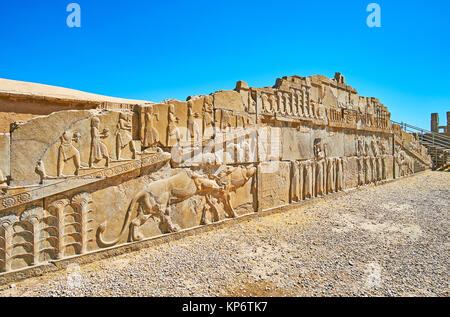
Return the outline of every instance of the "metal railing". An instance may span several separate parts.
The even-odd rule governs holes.
[[[447,161],[450,156],[450,137],[439,133],[432,132],[428,130],[413,126],[403,122],[397,122],[390,120],[394,124],[400,125],[401,129],[409,133],[417,133],[421,144],[428,148],[430,156],[432,156],[433,162],[433,168],[436,169],[439,165],[443,167],[447,164]]]

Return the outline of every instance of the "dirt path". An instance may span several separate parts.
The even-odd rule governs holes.
[[[450,172],[427,172],[417,176],[337,197],[283,213],[262,217],[153,248],[79,267],[72,267],[68,270],[50,274],[0,288],[0,296],[219,296],[374,296],[449,296],[449,246]]]

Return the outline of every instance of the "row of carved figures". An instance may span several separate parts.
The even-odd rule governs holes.
[[[365,156],[376,156],[389,154],[388,147],[385,140],[384,142],[380,137],[377,138],[373,140],[365,140],[362,138],[357,139],[356,148],[356,152],[358,157]]]
[[[52,259],[61,259],[70,255],[87,253],[88,249],[89,235],[93,230],[90,226],[91,221],[88,216],[92,211],[92,200],[90,194],[84,192],[73,196],[70,200],[67,196],[51,202],[46,209],[33,207],[18,215],[10,215],[0,218],[0,272],[6,272],[26,266],[34,266]],[[18,259],[23,261],[19,264],[13,264]]]
[[[379,182],[387,179],[387,155],[379,155],[377,156],[371,156],[359,157],[357,158],[358,174],[358,186]]]
[[[108,148],[102,140],[110,136],[110,131],[107,129],[100,130],[100,120],[97,116],[91,119],[91,144],[88,166],[82,166],[80,151],[74,144],[80,141],[81,135],[78,131],[74,132],[69,131],[65,131],[60,138],[60,144],[58,148],[57,171],[56,177],[67,177],[63,173],[65,164],[72,161],[75,168],[73,175],[78,176],[80,169],[94,168],[94,164],[104,160],[105,162],[105,167],[109,167],[111,159]],[[130,119],[125,113],[120,113],[116,134],[116,160],[122,160],[121,154],[125,147],[129,146],[132,155],[132,159],[136,159],[136,149],[132,137],[132,127]],[[55,178],[48,176],[43,161],[41,160],[37,163],[36,172],[40,175],[41,180]]]
[[[309,89],[303,87],[302,91],[298,89],[293,89],[289,92],[283,92],[279,91],[273,94],[262,92],[261,91],[262,111],[269,114],[276,114],[292,116],[297,116],[307,118],[315,118],[319,120],[320,116],[318,104],[311,99]]]
[[[193,107],[194,105],[192,100],[187,101],[187,122],[186,126],[179,124],[180,120],[175,114],[175,109],[173,104],[169,104],[168,114],[167,143],[168,146],[174,146],[181,143],[190,142],[198,142],[202,140],[208,140],[215,137],[216,134],[234,132],[244,130],[254,123],[250,115],[246,113],[229,111],[222,109],[216,111],[217,118],[215,118],[211,101],[205,97],[202,113],[194,112]],[[144,147],[148,147],[162,144],[161,140],[157,131],[154,127],[153,119],[158,118],[155,113],[151,119],[148,115],[154,113],[150,106],[145,112]],[[196,119],[202,122],[200,125]]]
[[[327,111],[327,117],[330,122],[338,123],[357,124],[357,122],[361,122],[364,126],[369,127],[375,128],[386,129],[389,127],[390,115],[385,111],[381,111],[374,115],[367,113],[361,113],[357,111],[343,108],[329,108]]]
[[[180,123],[180,118],[176,116],[175,107],[173,104],[168,104],[168,108],[166,144],[169,146],[173,146],[181,141],[198,141],[206,137],[208,138],[212,136],[207,134],[213,130],[214,124],[214,118],[212,100],[211,98],[206,97],[203,104],[202,113],[194,112],[194,100],[187,100],[187,118],[185,131],[180,130],[184,125]],[[142,147],[146,148],[163,145],[163,141],[156,127],[157,123],[160,119],[159,113],[155,109],[153,105],[150,105],[143,108],[140,114],[141,120],[140,137],[142,141]],[[196,119],[201,119],[202,124],[200,126]]]
[[[295,161],[291,163],[292,172],[291,179],[291,201],[299,201],[325,195],[331,193],[341,191],[344,189],[344,158],[325,158],[318,161],[310,160],[299,162]]]
[[[284,92],[278,91],[273,93],[261,92],[260,95],[263,113],[284,115],[315,119],[321,119],[322,114],[320,108],[322,101],[320,97],[318,101],[311,99],[309,88],[303,86],[302,90],[292,88],[289,92]],[[366,113],[360,113],[355,110],[348,109],[345,105],[340,105],[339,108],[328,108],[327,115],[329,121],[336,122],[348,123],[361,121],[365,126],[385,129],[389,128],[390,114],[386,111],[377,106],[374,115]]]

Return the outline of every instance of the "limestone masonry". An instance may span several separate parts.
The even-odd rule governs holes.
[[[188,97],[186,102],[170,99],[159,103],[106,97],[55,87],[0,79],[0,276],[49,262],[70,258],[111,247],[260,211],[271,209],[357,187],[380,183],[428,169],[432,163],[427,151],[416,138],[391,123],[389,110],[376,98],[359,96],[356,90],[346,84],[343,76],[338,73],[332,79],[319,75],[308,77],[291,76],[278,79],[273,87],[253,88],[240,80],[233,91],[223,90],[207,95]]]

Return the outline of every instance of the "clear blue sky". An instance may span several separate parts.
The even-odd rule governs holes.
[[[166,0],[162,1],[144,0],[0,0],[0,77],[60,86],[113,96],[158,101],[168,98],[185,99],[188,95],[207,94],[220,89],[233,89],[237,80],[244,80],[254,87],[272,86],[277,77],[296,74],[303,76],[321,74],[331,77],[337,70],[346,76],[347,83],[357,89],[361,96],[376,96],[391,110],[393,120],[400,120],[429,129],[431,112],[439,112],[442,126],[446,123],[445,112],[450,110],[450,0],[347,0],[343,1],[329,0],[314,1],[292,0]],[[81,5],[81,28],[68,28],[66,7],[71,1]],[[381,6],[381,28],[368,28],[366,6],[374,1]]]

